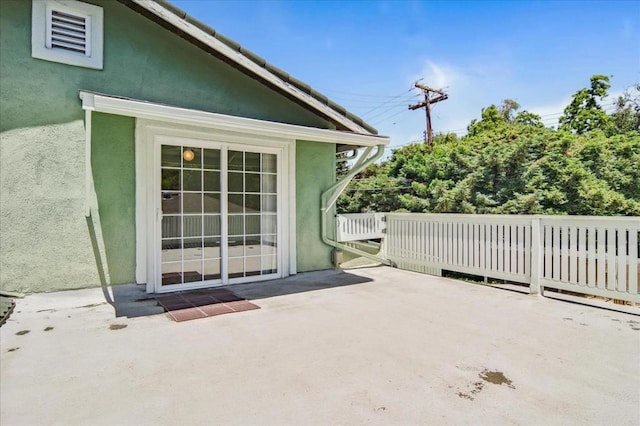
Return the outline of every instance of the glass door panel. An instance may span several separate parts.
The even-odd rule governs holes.
[[[220,150],[183,146],[161,145],[161,201],[162,215],[161,238],[161,278],[163,286],[217,280],[221,280],[221,263],[222,255],[220,251],[221,233],[221,211],[220,204],[222,189],[220,183]]]
[[[229,150],[228,155],[228,223],[229,237],[228,241],[229,271],[229,279],[273,274],[278,272],[277,267],[277,158],[275,154]]]

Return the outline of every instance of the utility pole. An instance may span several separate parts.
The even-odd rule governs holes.
[[[414,87],[421,89],[424,95],[424,101],[414,105],[407,107],[411,110],[415,110],[424,107],[426,112],[426,130],[427,142],[429,146],[433,146],[433,141],[431,119],[431,105],[438,102],[448,99],[448,95],[441,89],[435,89],[415,82]],[[432,93],[438,95],[434,97],[429,97]]]

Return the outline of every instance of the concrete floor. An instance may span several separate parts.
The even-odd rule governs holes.
[[[44,424],[93,425],[272,424],[276,425],[381,424],[449,424],[640,425],[640,309],[626,308],[631,314],[382,267],[352,270],[310,273],[275,282],[237,286],[232,289],[262,309],[178,323],[173,321],[137,286],[32,295],[20,300],[10,320],[1,328],[0,422],[3,426]]]

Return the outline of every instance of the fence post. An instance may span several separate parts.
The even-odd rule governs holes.
[[[542,295],[542,289],[540,283],[543,270],[542,269],[544,264],[543,259],[544,248],[542,238],[542,230],[540,224],[540,217],[533,217],[531,225],[531,273],[530,294],[535,295]]]

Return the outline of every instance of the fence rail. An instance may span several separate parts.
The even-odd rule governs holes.
[[[386,213],[386,233],[375,233],[375,227],[367,228],[368,233],[359,228],[360,224],[381,221],[380,217],[373,214],[367,219],[366,214],[338,216],[339,234],[343,241],[370,238],[383,238],[384,256],[403,269],[440,275],[443,270],[453,271],[529,284],[532,292],[540,292],[541,286],[635,302],[640,302],[638,287],[640,279],[639,254],[640,219],[617,217],[478,215],[396,213]]]
[[[337,215],[337,241],[344,242],[382,238],[384,234],[386,226],[385,221],[385,213],[366,213],[362,214]]]

